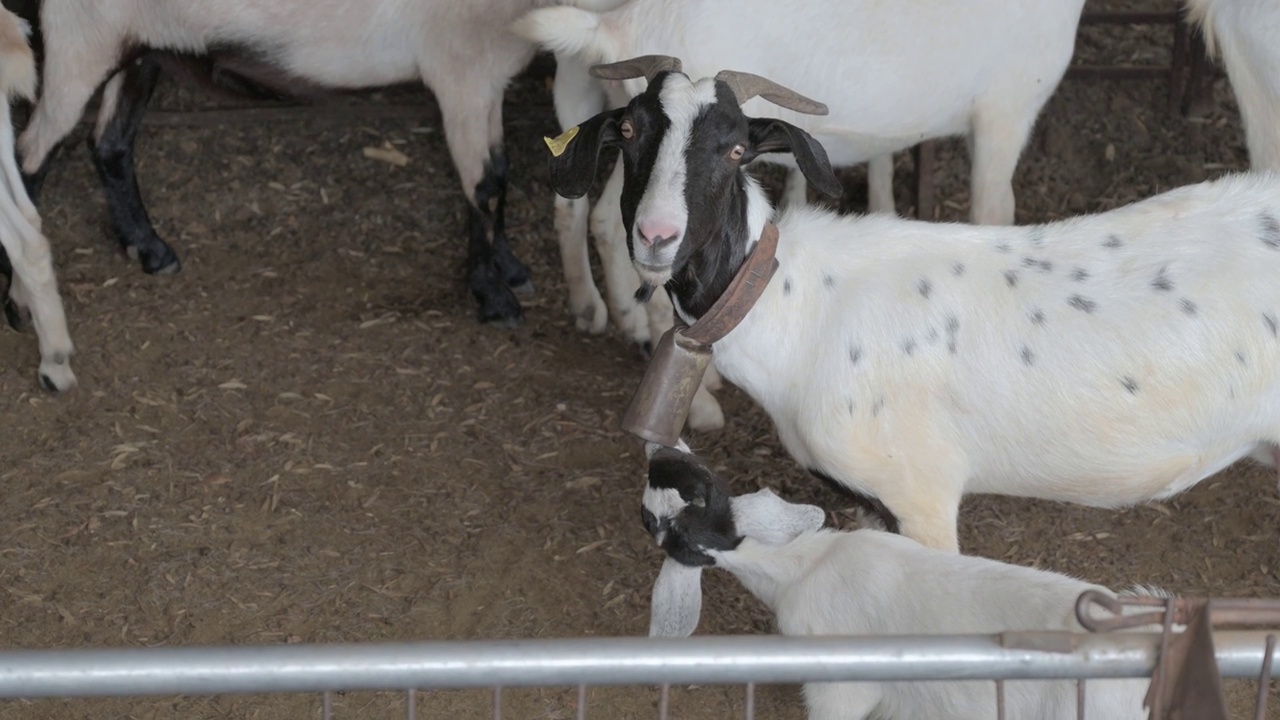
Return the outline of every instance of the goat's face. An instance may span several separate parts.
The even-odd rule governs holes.
[[[663,71],[654,76],[646,91],[622,108],[599,115],[578,127],[579,139],[561,147],[552,162],[552,185],[561,196],[578,197],[586,192],[594,176],[599,150],[605,146],[622,148],[624,175],[621,208],[630,254],[642,280],[651,285],[663,285],[711,247],[710,261],[724,267],[706,268],[729,279],[746,254],[741,246],[737,252],[722,252],[719,246],[726,240],[745,244],[748,229],[748,212],[741,166],[766,152],[793,152],[804,175],[822,191],[837,195],[840,188],[822,148],[810,135],[783,120],[746,118],[729,83],[708,77],[695,82],[679,72]]]
[[[649,481],[643,497],[642,520],[646,529],[672,558],[686,565],[712,565],[715,561],[707,554],[706,550],[730,550],[742,540],[735,529],[728,485],[697,456],[670,448],[662,448],[651,454],[649,462]]]

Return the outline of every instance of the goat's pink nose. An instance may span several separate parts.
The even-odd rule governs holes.
[[[680,233],[680,229],[672,223],[661,221],[646,221],[637,224],[638,233],[643,244],[647,247],[658,245],[675,240]]]

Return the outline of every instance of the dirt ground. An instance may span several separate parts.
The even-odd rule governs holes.
[[[18,648],[128,647],[390,640],[641,635],[647,630],[648,591],[662,559],[637,520],[643,465],[637,442],[618,431],[618,420],[645,365],[637,350],[618,334],[588,337],[575,331],[560,273],[541,135],[555,128],[544,82],[523,77],[507,96],[508,144],[513,169],[508,217],[517,252],[532,268],[538,291],[519,330],[480,327],[462,280],[464,207],[437,122],[406,119],[344,120],[328,117],[216,127],[146,126],[139,147],[140,175],[153,219],[185,263],[176,277],[147,277],[114,246],[81,128],[64,149],[43,191],[42,206],[78,351],[73,364],[82,385],[64,398],[37,390],[35,337],[0,329],[0,645]],[[1114,512],[1007,498],[974,497],[961,510],[964,551],[1063,572],[1106,584],[1153,583],[1185,595],[1280,596],[1277,572],[1280,503],[1275,476],[1243,463],[1169,502]],[[1114,206],[1247,166],[1236,106],[1225,80],[1217,80],[1208,114],[1192,121],[1166,110],[1164,79],[1117,82],[1066,80],[1047,107],[1017,173],[1018,221],[1039,222]],[[743,492],[762,485],[851,518],[840,497],[803,475],[786,457],[767,418],[740,391],[722,391],[728,428],[690,439]],[[318,695],[32,701],[0,703],[0,718],[318,718]],[[1169,29],[1085,29],[1076,61],[1167,64]],[[768,633],[764,610],[725,576],[712,574],[700,633]],[[961,220],[967,215],[967,161],[962,141],[938,147],[939,218]],[[736,717],[742,710],[742,688],[675,688],[672,717]],[[650,688],[592,689],[588,717],[654,718],[658,694]],[[508,691],[505,718],[569,718],[575,711],[574,690]],[[489,718],[486,691],[425,694],[419,705],[424,717]],[[402,717],[403,694],[351,693],[336,697],[336,717]],[[798,687],[761,687],[758,717],[801,718]],[[179,110],[210,103],[165,85],[153,106]],[[910,155],[900,155],[897,183],[900,212],[912,212]],[[409,156],[404,168],[366,158],[361,150],[388,142]],[[866,201],[861,169],[847,173],[847,208],[859,212]],[[1240,686],[1232,704],[1242,714],[1250,690]]]

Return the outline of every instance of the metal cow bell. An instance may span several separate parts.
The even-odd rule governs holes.
[[[670,447],[676,446],[688,417],[694,396],[699,388],[711,358],[711,346],[686,337],[682,332],[685,328],[679,324],[666,332],[659,341],[641,382],[622,421],[622,429],[646,440]]]

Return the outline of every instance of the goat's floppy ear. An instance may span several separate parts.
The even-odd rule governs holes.
[[[821,144],[807,132],[783,120],[762,118],[750,118],[748,125],[749,147],[741,161],[744,165],[762,153],[791,152],[807,180],[825,194],[832,197],[839,197],[843,190],[831,167],[827,154]]]
[[[553,190],[563,197],[572,199],[581,197],[586,194],[595,178],[600,152],[605,146],[618,147],[622,139],[618,129],[619,121],[626,108],[619,108],[599,114],[579,125],[569,129],[556,138],[543,138],[551,152],[550,165],[550,179]]]
[[[650,637],[687,637],[693,633],[699,621],[702,597],[701,584],[702,568],[687,566],[668,556],[664,561],[660,572],[654,584],[651,603]]]
[[[770,545],[780,545],[788,543],[803,533],[820,529],[825,524],[825,512],[818,506],[791,503],[779,497],[769,489],[765,488],[755,493],[735,497],[731,500],[735,526],[742,536]]]

